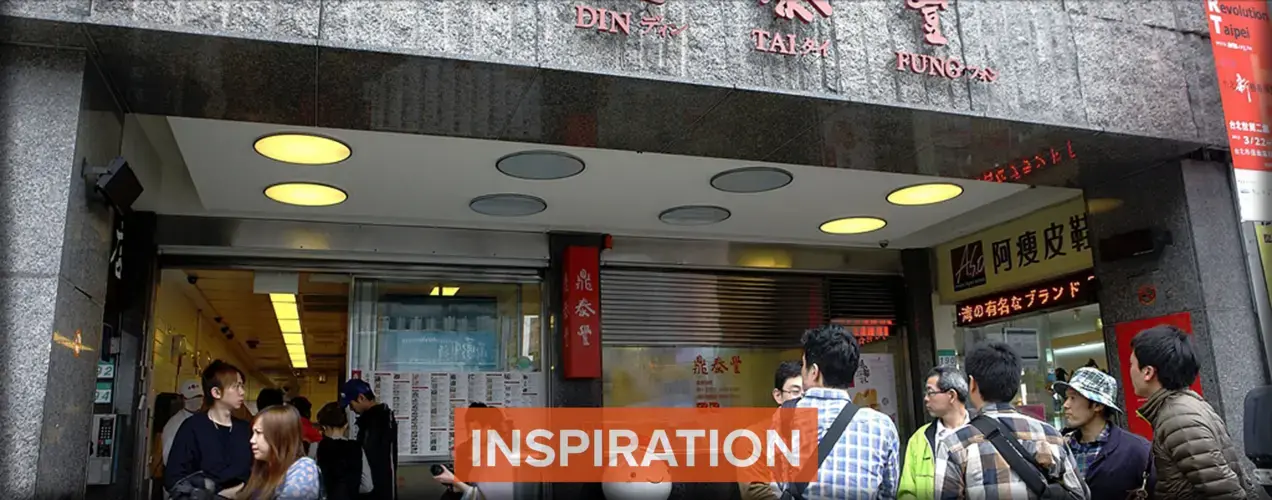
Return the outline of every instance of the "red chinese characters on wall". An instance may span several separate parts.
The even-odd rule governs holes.
[[[954,80],[966,77],[972,80],[987,83],[994,83],[1000,74],[992,68],[967,65],[954,56],[944,57],[905,51],[895,51],[895,69],[902,72],[907,71],[916,74],[939,77]],[[942,34],[940,12],[948,10],[948,0],[903,0],[905,8],[919,12],[922,17],[923,40],[928,46],[945,47],[949,40]]]
[[[757,27],[750,32],[755,51],[793,56],[812,55],[823,57],[828,55],[830,44],[829,40],[818,40],[789,33],[772,32]],[[831,18],[833,10],[829,0],[758,0],[761,6],[772,4],[775,17],[784,20],[799,20],[806,24],[813,22],[819,16],[826,19]]]
[[[1018,159],[1004,166],[1000,165],[981,174],[980,180],[999,183],[1020,181],[1044,169],[1078,158],[1071,140],[1066,142],[1063,148],[1049,148],[1032,156]]]
[[[571,246],[564,251],[562,280],[563,290],[562,332],[564,336],[563,363],[564,376],[569,379],[601,377],[601,319],[599,282],[595,281],[599,270],[599,247]]]
[[[602,33],[627,36],[631,34],[632,12],[620,12],[584,5],[575,5],[575,22],[574,27],[578,29],[594,29],[598,32]],[[638,27],[642,28],[639,35],[647,35],[653,33],[662,38],[674,37],[679,35],[689,28],[689,23],[675,23],[668,20],[661,14],[656,12],[646,11],[641,13]],[[654,6],[662,6],[666,0],[645,0],[643,1]]]
[[[859,346],[878,341],[887,340],[890,336],[893,325],[896,323],[890,319],[865,319],[843,318],[830,319],[830,323],[835,325],[842,326],[857,339]]]
[[[732,355],[729,360],[716,356],[709,360],[704,355],[697,355],[694,360],[692,368],[693,374],[702,377],[707,377],[713,375],[740,375],[743,362],[741,355]],[[733,397],[729,391],[716,387],[711,378],[702,378],[696,381],[695,391],[696,395],[696,407],[703,408],[721,407],[720,399]]]

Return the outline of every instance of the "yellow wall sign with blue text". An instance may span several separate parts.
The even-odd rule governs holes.
[[[1092,242],[1088,228],[1085,200],[1078,197],[965,237],[937,246],[939,295],[943,303],[952,304],[966,299],[1024,286],[1059,276],[1092,268]]]

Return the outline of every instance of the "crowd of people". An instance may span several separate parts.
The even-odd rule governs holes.
[[[256,400],[259,411],[253,416],[245,405],[244,375],[241,370],[218,359],[202,370],[202,381],[185,381],[180,389],[184,407],[166,422],[161,436],[164,497],[176,500],[225,498],[247,500],[387,500],[396,499],[394,472],[397,464],[396,423],[389,407],[378,402],[366,381],[351,379],[342,386],[339,401],[327,404],[318,411],[316,426],[311,419],[312,405],[302,396],[285,403],[283,391],[271,388],[261,390]],[[358,431],[351,436],[348,411],[354,412]]]
[[[1142,331],[1131,341],[1130,380],[1136,394],[1146,400],[1138,416],[1153,424],[1153,442],[1125,430],[1117,422],[1125,414],[1117,402],[1118,381],[1097,367],[1084,367],[1056,379],[1053,388],[1063,401],[1064,429],[1058,429],[1013,408],[1023,373],[1021,358],[1006,343],[983,342],[966,354],[962,368],[941,365],[928,373],[921,396],[931,419],[909,437],[901,457],[901,437],[891,417],[870,408],[855,406],[849,393],[861,356],[856,338],[839,326],[824,326],[804,333],[802,360],[781,363],[774,376],[773,401],[781,407],[816,409],[819,441],[816,479],[809,483],[752,482],[740,484],[742,497],[749,500],[834,498],[995,499],[1255,498],[1223,420],[1202,397],[1188,388],[1200,372],[1189,335],[1173,327],[1161,326]],[[163,480],[166,497],[176,500],[215,498],[254,500],[396,500],[397,430],[392,410],[379,402],[368,383],[354,378],[342,385],[339,401],[323,406],[311,422],[311,404],[302,397],[284,403],[283,392],[267,388],[257,397],[258,413],[239,418],[246,410],[243,372],[219,359],[204,369],[201,380],[182,383],[183,410],[169,420],[162,433]],[[448,494],[465,500],[510,496],[511,484],[467,484],[445,466],[434,469],[434,479],[448,486]],[[356,416],[356,432],[350,432],[349,411]],[[502,425],[496,421],[469,424]]]
[[[855,338],[840,327],[828,326],[805,332],[802,361],[782,363],[774,377],[774,402],[784,407],[818,409],[819,455],[825,456],[814,482],[805,484],[751,483],[741,485],[744,499],[858,498],[947,499],[1174,499],[1187,498],[1232,499],[1257,498],[1222,419],[1203,398],[1188,388],[1200,373],[1189,335],[1173,327],[1161,326],[1142,331],[1133,339],[1129,382],[1138,396],[1148,400],[1137,413],[1153,425],[1153,442],[1120,428],[1115,419],[1124,412],[1117,403],[1118,382],[1096,366],[1081,367],[1052,386],[1063,399],[1065,425],[1062,430],[1017,411],[1012,404],[1020,388],[1023,369],[1020,357],[1004,342],[986,342],[967,352],[962,369],[942,365],[929,372],[923,390],[924,405],[932,420],[919,428],[907,441],[905,457],[898,456],[900,439],[893,421],[875,410],[855,407],[847,393],[861,355]]]

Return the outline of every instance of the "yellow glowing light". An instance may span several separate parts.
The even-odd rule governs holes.
[[[881,229],[887,225],[887,222],[880,218],[868,217],[851,217],[832,220],[824,223],[820,227],[820,231],[830,234],[859,234],[871,232]]]
[[[1119,199],[1109,198],[1095,198],[1093,199],[1087,200],[1087,211],[1091,214],[1099,214],[1111,212],[1119,208],[1123,205],[1123,201]]]
[[[949,183],[931,183],[905,187],[894,191],[887,196],[887,200],[892,204],[904,206],[917,206],[934,204],[950,200],[959,196],[963,193],[964,189],[960,185]]]
[[[283,293],[270,293],[269,295],[271,302],[295,303],[296,301],[295,295],[291,294]]]
[[[274,311],[278,320],[299,320],[299,317],[297,305],[293,302],[273,302]]]
[[[459,290],[459,287],[434,287],[430,294],[432,296],[452,296],[456,295]]]
[[[325,165],[339,162],[351,157],[351,147],[337,140],[316,135],[289,133],[281,133],[264,137],[256,141],[253,147],[258,154],[280,162],[304,165]]]
[[[265,196],[277,202],[290,205],[311,207],[332,206],[342,203],[348,198],[347,193],[340,189],[327,185],[312,183],[297,182],[295,183],[283,183],[270,186],[264,192]]]
[[[303,339],[303,335],[299,333],[283,333],[284,343],[289,346],[294,345],[299,345],[303,346],[304,342]]]
[[[298,369],[305,369],[308,367],[306,359],[293,359],[292,362],[293,368]]]
[[[288,320],[280,319],[278,322],[282,333],[302,333],[300,322],[299,320]]]

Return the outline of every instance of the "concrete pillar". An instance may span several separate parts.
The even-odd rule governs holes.
[[[1115,326],[1119,323],[1187,311],[1191,314],[1195,345],[1200,359],[1202,388],[1206,398],[1225,420],[1236,445],[1242,446],[1244,395],[1251,389],[1267,382],[1259,331],[1246,264],[1228,164],[1186,159],[1097,183],[1090,183],[1085,190],[1086,199],[1094,206],[1113,201],[1122,205],[1110,211],[1088,215],[1088,224],[1093,242],[1132,230],[1154,228],[1171,232],[1173,242],[1158,255],[1102,263],[1098,242],[1095,246],[1095,272],[1102,285],[1100,304],[1106,344],[1116,350]],[[1136,293],[1143,285],[1156,287],[1156,301],[1141,301]],[[1116,351],[1110,358],[1110,372],[1120,373]]]
[[[0,414],[0,484],[6,498],[76,498],[84,496],[96,365],[101,355],[101,331],[111,231],[109,210],[88,202],[79,167],[81,161],[102,165],[117,155],[122,120],[99,77],[88,69],[84,52],[0,44],[0,333],[0,384],[6,395]]]
[[[911,371],[909,379],[912,387],[917,387],[924,383],[927,372],[936,366],[936,329],[933,310],[934,273],[930,252],[925,249],[909,249],[901,251],[905,287],[903,291],[904,311],[905,316],[903,322],[906,328],[906,347]],[[930,418],[926,413],[921,394],[916,393],[919,397],[911,398],[913,422],[916,429]]]

